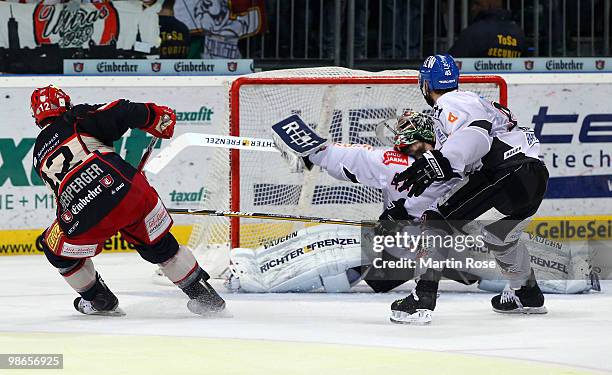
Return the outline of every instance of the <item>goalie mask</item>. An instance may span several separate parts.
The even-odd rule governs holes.
[[[71,107],[70,98],[64,91],[59,88],[50,85],[45,87],[35,89],[31,96],[31,108],[32,116],[35,120],[36,125],[41,129],[48,124],[55,118],[60,116],[67,111]]]
[[[408,146],[419,141],[425,142],[435,146],[435,136],[433,119],[429,116],[423,113],[410,111],[407,111],[398,118],[395,129],[394,147],[396,151],[403,151]]]

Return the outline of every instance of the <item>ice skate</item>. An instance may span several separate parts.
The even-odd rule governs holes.
[[[187,304],[189,311],[195,314],[205,316],[214,315],[224,311],[226,305],[223,299],[206,280],[205,278],[202,278],[189,287],[188,295],[191,297]]]
[[[108,288],[99,278],[95,287],[99,289],[91,301],[86,300],[82,297],[77,297],[74,301],[74,305],[75,309],[83,314],[88,315],[117,316],[124,316],[125,312],[118,307],[119,303],[118,299]]]
[[[431,323],[433,310],[435,309],[437,296],[437,282],[434,289],[429,287],[429,284],[435,282],[427,281],[420,281],[410,295],[402,299],[394,301],[391,306],[391,310],[390,321],[394,323],[403,324],[425,325]]]
[[[524,286],[517,290],[507,288],[500,294],[492,298],[491,303],[494,311],[499,313],[516,314],[546,314],[547,310],[544,304],[544,296],[535,280],[530,280],[527,285]]]

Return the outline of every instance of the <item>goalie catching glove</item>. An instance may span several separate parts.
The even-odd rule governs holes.
[[[447,181],[455,177],[460,177],[457,173],[453,172],[452,168],[448,159],[438,150],[432,150],[424,153],[422,158],[417,160],[403,172],[399,173],[393,178],[392,185],[398,186],[398,191],[403,191],[408,190],[407,197],[413,196],[418,197],[432,184],[437,181]]]
[[[156,137],[164,139],[170,139],[173,135],[176,122],[176,114],[172,109],[166,106],[160,106],[153,103],[146,103],[153,119],[147,127],[143,129],[143,130]]]
[[[276,148],[280,151],[281,155],[289,164],[292,172],[301,173],[305,166],[309,171],[313,165],[308,159],[308,156],[313,154],[324,148],[328,144],[328,140],[319,136],[313,129],[311,129],[299,115],[293,115],[272,126],[272,135]]]

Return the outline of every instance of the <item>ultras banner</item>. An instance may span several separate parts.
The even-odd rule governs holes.
[[[92,45],[108,45],[115,41],[117,49],[132,49],[137,39],[137,34],[140,33],[141,42],[154,46],[159,46],[159,28],[158,17],[159,5],[143,9],[141,2],[129,1],[119,1],[115,2],[91,3],[83,3],[77,6],[73,3],[50,5],[46,5],[42,3],[34,4],[21,4],[5,2],[0,2],[0,47],[9,48],[34,48],[41,45],[56,44],[63,48],[88,48]]]

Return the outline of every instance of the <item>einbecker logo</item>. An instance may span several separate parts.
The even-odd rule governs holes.
[[[110,174],[107,174],[107,175],[103,177],[100,181],[100,182],[104,187],[108,188],[113,185],[114,181],[114,180]]]
[[[596,59],[595,64],[596,69],[601,70],[603,70],[605,67],[605,61],[603,60],[597,60]]]
[[[73,65],[74,71],[79,73],[83,71],[84,67],[84,64],[81,62],[74,62]]]
[[[161,63],[159,62],[155,62],[151,63],[151,68],[153,72],[159,72],[161,69]]]
[[[65,211],[61,216],[62,220],[66,223],[70,223],[73,219],[73,214],[69,211]]]
[[[525,69],[528,70],[533,70],[534,66],[534,61],[532,60],[525,60],[524,63]]]
[[[227,63],[228,71],[230,72],[234,72],[236,71],[238,67],[238,63],[234,61],[231,61]]]

